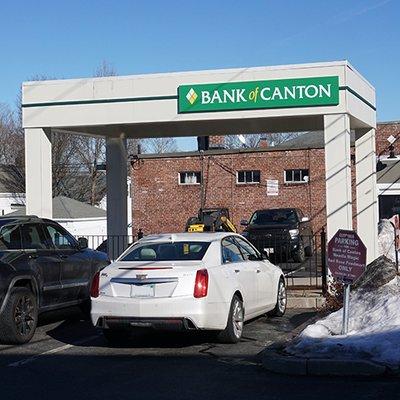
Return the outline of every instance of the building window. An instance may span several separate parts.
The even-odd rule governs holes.
[[[237,171],[237,183],[240,184],[259,184],[260,182],[260,171],[258,170],[249,170],[245,171]]]
[[[201,172],[193,171],[185,171],[179,173],[179,184],[184,185],[190,185],[201,184]]]
[[[309,170],[307,169],[291,169],[289,170],[285,170],[284,175],[284,182],[287,183],[308,183],[309,181]]]

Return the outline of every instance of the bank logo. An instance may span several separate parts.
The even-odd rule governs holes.
[[[190,104],[193,105],[198,97],[197,93],[195,92],[193,88],[191,88],[187,94],[186,97]]]

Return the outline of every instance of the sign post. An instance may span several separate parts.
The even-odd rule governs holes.
[[[349,309],[350,287],[364,272],[366,264],[366,248],[362,241],[356,232],[348,230],[338,230],[337,232],[328,243],[328,266],[333,277],[342,282],[344,286],[343,319],[342,334],[348,334],[349,314]]]
[[[349,314],[349,306],[350,288],[350,284],[346,283],[344,285],[344,295],[343,314],[343,318],[341,334],[345,336],[348,332]]]

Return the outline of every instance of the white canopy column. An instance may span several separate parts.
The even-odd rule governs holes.
[[[33,128],[25,129],[25,163],[26,185],[26,211],[27,215],[36,215],[40,217],[52,218],[52,154],[51,133],[50,129]]]
[[[355,149],[356,159],[356,190],[357,196],[356,200],[357,206],[357,231],[367,248],[367,263],[373,261],[378,255],[378,245],[377,241],[378,233],[378,211],[376,173],[375,129],[356,129]]]
[[[327,224],[327,237],[329,241],[336,232],[339,229],[352,229],[352,204],[351,181],[350,134],[350,117],[346,114],[324,115],[325,160],[326,174],[326,202]]]
[[[123,252],[126,247],[128,242],[127,231],[127,163],[126,140],[123,134],[118,138],[107,138],[106,143],[106,170],[107,192],[107,223],[108,245],[108,253],[110,258],[114,259]]]

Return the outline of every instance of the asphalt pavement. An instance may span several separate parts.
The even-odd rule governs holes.
[[[242,341],[236,345],[218,344],[210,334],[147,333],[136,336],[129,342],[119,347],[111,347],[99,332],[74,309],[42,316],[39,327],[31,343],[23,346],[0,346],[0,400],[54,398],[58,400],[101,399],[286,399],[379,399],[398,399],[400,385],[397,379],[330,378],[298,377],[272,374],[262,369],[260,353],[266,346],[291,334],[294,329],[314,316],[314,312],[299,309],[289,310],[283,318],[259,318],[246,324]]]

